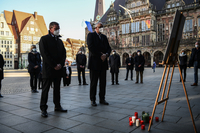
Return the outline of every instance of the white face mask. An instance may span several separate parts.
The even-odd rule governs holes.
[[[195,45],[196,48],[200,47],[198,46],[200,45]]]
[[[31,50],[34,52],[37,50],[35,48]]]
[[[131,58],[131,56],[128,57]]]
[[[103,28],[99,28],[99,32],[103,33]]]
[[[140,52],[136,53],[139,55],[140,55]]]
[[[59,30],[55,30],[54,33],[55,36],[59,36],[60,34],[60,30],[58,29]]]
[[[83,52],[81,51],[77,52],[80,54]]]
[[[181,53],[184,54],[184,52]]]
[[[116,54],[116,52],[113,52],[113,54]]]

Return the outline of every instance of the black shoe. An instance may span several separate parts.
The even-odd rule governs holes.
[[[116,85],[119,85],[119,83],[116,83]]]
[[[47,111],[42,111],[41,116],[44,117],[48,117],[48,115]]]
[[[139,82],[142,84],[143,84],[143,82]]]
[[[127,80],[129,79],[124,79]]]
[[[81,83],[78,84],[81,85]]]
[[[32,93],[40,93],[36,90],[32,90]]]
[[[91,101],[91,105],[93,106],[97,106],[96,102],[95,101]]]
[[[109,103],[104,100],[105,101],[100,101],[100,104],[107,105],[109,105]]]
[[[131,79],[132,81],[134,80],[132,79]]]
[[[136,85],[138,82],[135,82]]]
[[[3,97],[0,93],[0,98],[4,98]]]
[[[87,83],[83,83],[83,85],[89,85]]]
[[[114,85],[114,83],[110,84],[113,85]]]
[[[54,111],[65,112],[67,112],[67,110],[62,108],[63,107],[58,107],[60,108],[55,108]]]

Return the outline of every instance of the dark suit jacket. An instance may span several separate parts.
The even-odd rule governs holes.
[[[28,72],[31,73],[39,73],[41,68],[40,69],[41,65],[41,58],[39,53],[38,52],[35,54],[34,55],[31,51],[28,55],[28,61],[29,63],[28,68]],[[33,68],[37,65],[38,65],[38,68],[37,69]]]
[[[194,58],[195,54],[197,54],[198,68],[200,68],[200,47],[198,50],[195,48],[193,48],[192,51],[191,56],[189,62],[189,66],[193,66],[194,60],[195,56]]]
[[[127,64],[126,68],[130,70],[133,70],[134,66],[134,58],[131,57],[131,61],[130,59],[129,56],[126,60],[126,66]],[[131,63],[131,65],[128,65],[128,63]]]
[[[112,73],[119,73],[119,69],[121,65],[120,61],[120,57],[117,53],[116,55],[112,55],[109,57],[109,61],[110,71]]]
[[[134,59],[135,63],[135,71],[144,71],[144,68],[145,60],[143,55],[138,56],[137,54]],[[137,66],[141,65],[141,67],[139,67]]]
[[[78,70],[80,67],[81,66],[79,65],[86,66],[86,61],[87,63],[86,59],[87,61],[85,54],[77,54],[76,57],[77,66]],[[85,68],[85,67],[84,66],[84,68]]]
[[[2,55],[0,53],[0,69],[1,67],[0,74],[0,79],[1,81],[4,77],[3,71],[4,63],[5,63]]]
[[[51,35],[49,31],[49,34],[41,37],[39,44],[39,46],[42,58],[43,58],[43,71],[42,69],[43,78],[60,78],[62,75],[63,69],[57,70],[56,70],[53,68],[57,66],[57,64],[61,64],[62,68],[64,65],[64,64],[66,57],[66,51],[63,44],[62,40],[57,37],[56,38]]]
[[[99,37],[96,32],[91,32],[93,33],[89,33],[87,37],[87,41],[89,52],[89,58],[88,65],[88,69],[95,70],[108,70],[108,61],[107,59],[103,62],[101,59],[102,54],[106,54],[107,52],[108,57],[109,57],[111,50],[111,48],[108,42],[108,40],[106,36],[102,34],[101,35],[101,40]]]

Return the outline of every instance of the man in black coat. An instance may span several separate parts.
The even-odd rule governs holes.
[[[85,68],[87,59],[86,58],[85,54],[82,53],[81,49],[79,49],[79,51],[77,55],[76,56],[77,69],[78,73],[78,77],[79,85],[81,85],[81,76],[80,76],[82,72],[83,84],[84,85],[89,85],[86,83],[85,74]]]
[[[187,55],[185,53],[184,49],[182,49],[180,54],[179,55],[179,59],[180,63],[179,63],[181,71],[181,74],[183,69],[184,71],[184,83],[186,80],[186,76],[187,62]],[[180,81],[181,83],[181,79],[180,77]]]
[[[135,83],[137,84],[139,80],[139,72],[140,74],[140,83],[143,83],[143,74],[144,68],[145,60],[143,55],[141,55],[141,51],[139,50],[138,49],[137,54],[134,59],[135,63],[136,78],[136,82]]]
[[[60,28],[58,23],[56,22],[51,22],[49,26],[49,34],[46,35],[41,37],[39,44],[39,46],[42,58],[43,58],[43,71],[42,69],[43,77],[43,87],[41,96],[40,107],[41,111],[42,109],[42,114],[40,114],[44,117],[46,117],[48,116],[47,109],[48,108],[47,104],[48,98],[48,94],[50,87],[50,86],[53,81],[54,86],[53,95],[53,101],[55,105],[55,107],[54,111],[67,112],[67,110],[63,109],[60,104],[60,85],[63,69],[61,68],[63,68],[66,57],[66,51],[64,47],[64,45],[61,39],[59,39],[60,35],[59,34],[59,30]]]
[[[126,70],[127,68],[126,79],[124,80],[128,80],[129,69],[131,72],[131,80],[133,80],[133,73],[134,63],[134,59],[131,55],[130,53],[129,56],[126,60]]]
[[[71,75],[72,73],[71,68],[68,63],[69,62],[66,62],[64,67],[63,70],[63,83],[65,87],[67,85],[68,87],[70,83],[71,85]]]
[[[1,90],[2,84],[1,85],[2,79],[4,79],[3,69],[4,65],[4,63],[5,63],[2,55],[0,53],[0,98],[4,98],[3,97],[1,94]]]
[[[200,68],[200,51],[199,44],[200,46],[200,41],[199,41],[195,43],[195,48],[192,49],[192,53],[189,61],[189,67],[192,66],[194,66],[194,83],[190,86],[198,86],[198,68]]]
[[[117,85],[119,85],[118,81],[118,77],[119,69],[121,65],[120,64],[120,57],[116,52],[115,50],[111,51],[114,53],[109,57],[109,61],[110,71],[112,78],[112,85],[114,85],[114,74],[116,76],[115,79]]]
[[[89,33],[87,37],[87,41],[89,52],[89,58],[88,65],[88,69],[90,69],[90,95],[91,105],[93,106],[97,106],[96,101],[96,97],[97,83],[99,78],[100,93],[99,91],[100,103],[101,104],[108,105],[108,102],[105,101],[106,85],[106,70],[108,70],[108,62],[107,58],[109,57],[111,51],[111,47],[109,45],[107,37],[103,34],[102,35],[102,30],[103,26],[100,22],[95,25],[95,32]]]

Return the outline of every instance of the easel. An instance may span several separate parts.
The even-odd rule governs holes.
[[[163,73],[158,91],[155,102],[151,117],[150,123],[149,124],[148,131],[150,131],[151,126],[154,115],[156,108],[156,106],[164,102],[165,102],[161,121],[163,121],[165,113],[167,102],[169,98],[169,94],[171,86],[171,84],[175,67],[175,65],[178,59],[177,60],[178,56],[177,53],[180,41],[182,35],[183,25],[184,27],[185,18],[182,13],[180,13],[177,9],[176,14],[174,20],[173,27],[168,44],[166,51],[165,56],[162,63],[160,64],[165,65],[165,67]],[[177,63],[178,65],[180,75],[187,102],[191,117],[193,124],[193,128],[194,126],[195,133],[197,133],[196,127],[194,121],[193,116],[188,98],[187,92],[185,86],[180,68],[179,63]],[[166,96],[166,98],[164,98],[166,88],[171,65],[172,65],[172,70],[170,79]],[[164,83],[162,95],[160,101],[158,101],[163,83],[164,79],[165,78],[165,83]],[[166,79],[165,77],[166,69],[167,71]],[[168,66],[168,70],[167,68]]]

